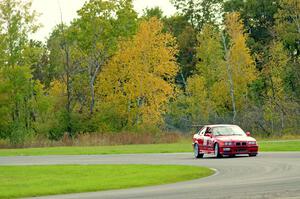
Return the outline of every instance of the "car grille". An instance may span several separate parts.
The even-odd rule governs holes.
[[[245,142],[236,142],[236,146],[246,146],[248,144]]]
[[[239,149],[238,148],[237,153],[242,153],[247,152],[247,149]]]

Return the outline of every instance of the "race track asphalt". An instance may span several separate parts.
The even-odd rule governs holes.
[[[212,176],[196,180],[165,185],[119,190],[64,195],[41,197],[43,199],[73,199],[77,198],[90,199],[144,199],[181,199],[216,198],[233,199],[280,198],[284,198],[289,199],[300,198],[300,152],[283,152],[281,153],[261,153],[256,157],[245,157],[225,158],[217,159],[209,156],[203,159],[194,159],[191,153],[161,154],[143,154],[121,155],[101,155],[79,156],[35,156],[13,157],[0,157],[0,165],[33,165],[66,164],[134,164],[187,165],[204,166],[215,169],[216,173]]]

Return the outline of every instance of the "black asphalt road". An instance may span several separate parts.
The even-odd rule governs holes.
[[[261,153],[256,157],[242,157],[217,159],[213,157],[207,157],[203,159],[193,159],[192,154],[188,153],[166,154],[108,155],[74,156],[57,156],[29,157],[0,157],[0,165],[37,165],[60,164],[133,164],[187,165],[204,166],[216,169],[216,174],[206,178],[191,181],[159,186],[155,186],[122,190],[118,190],[98,192],[42,197],[41,198],[54,199],[58,198],[69,199],[79,198],[88,199],[107,199],[140,199],[144,198],[151,199],[173,199],[214,198],[235,198],[239,199],[266,198],[300,198],[300,152],[288,152],[286,153]]]

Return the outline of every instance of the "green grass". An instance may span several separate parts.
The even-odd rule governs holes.
[[[46,195],[63,194],[71,193],[88,192],[136,187],[172,183],[204,177],[214,174],[214,172],[208,168],[191,166],[170,166],[132,165],[91,165],[87,166],[77,165],[70,165],[58,166],[0,166],[0,198],[9,198],[30,197]]]
[[[259,144],[259,149],[260,151],[269,152],[279,152],[296,151],[300,151],[300,142],[299,140],[295,140],[295,141],[260,141]]]
[[[186,152],[190,152],[192,148],[191,147],[191,143],[176,143],[174,144],[155,144],[145,145],[127,145],[107,146],[85,147],[57,147],[37,148],[15,149],[0,149],[0,156],[26,156],[31,155],[35,156],[42,155],[84,155],[107,154],[125,154],[148,153],[163,153]]]
[[[128,154],[151,153],[165,153],[188,152],[192,152],[191,142],[179,142],[181,143],[167,144],[162,144],[140,145],[129,145],[107,146],[85,147],[57,147],[37,148],[15,149],[0,149],[0,156],[25,156],[54,155],[85,155],[108,154]],[[268,152],[275,151],[300,151],[300,143],[299,139],[294,141],[283,141],[279,142],[273,141],[259,141],[260,151]]]

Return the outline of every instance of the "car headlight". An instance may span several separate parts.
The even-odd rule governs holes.
[[[232,144],[232,142],[224,142],[224,145],[227,146],[231,146]]]
[[[249,141],[248,144],[251,145],[256,145],[256,141]]]

